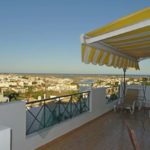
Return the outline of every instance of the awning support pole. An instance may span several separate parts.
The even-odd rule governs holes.
[[[123,68],[124,76],[124,86],[123,91],[123,95],[125,98],[126,86],[126,68]]]

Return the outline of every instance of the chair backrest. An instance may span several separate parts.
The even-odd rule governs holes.
[[[138,89],[127,89],[127,90],[124,100],[125,103],[132,104],[133,102],[133,101],[137,100],[139,91]]]

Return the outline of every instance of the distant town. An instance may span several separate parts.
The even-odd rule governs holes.
[[[59,96],[66,95],[88,90],[91,88],[105,87],[108,88],[106,94],[109,98],[114,92],[116,95],[118,88],[118,84],[119,86],[122,81],[123,83],[123,76],[119,75],[67,75],[59,74],[61,75],[49,74],[0,74],[0,97],[1,101],[5,101],[10,100],[8,101],[24,100],[28,101],[45,99],[50,98],[57,96]],[[146,76],[127,76],[126,79],[127,84],[143,84],[146,79],[146,84],[150,85],[150,77]]]

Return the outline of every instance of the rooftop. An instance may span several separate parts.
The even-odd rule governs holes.
[[[59,150],[61,146],[61,150],[76,150],[80,149],[85,150],[100,150],[98,149],[105,150],[133,150],[132,144],[130,140],[125,122],[126,120],[128,123],[130,128],[134,129],[135,132],[137,136],[137,139],[139,143],[142,150],[149,150],[150,134],[150,120],[148,117],[148,113],[143,110],[139,111],[135,111],[137,112],[133,115],[127,112],[116,113],[114,112],[110,112],[86,124],[55,140],[37,149],[38,150]]]

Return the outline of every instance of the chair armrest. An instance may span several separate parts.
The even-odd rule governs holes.
[[[134,110],[136,102],[137,101],[133,101],[132,108]]]

